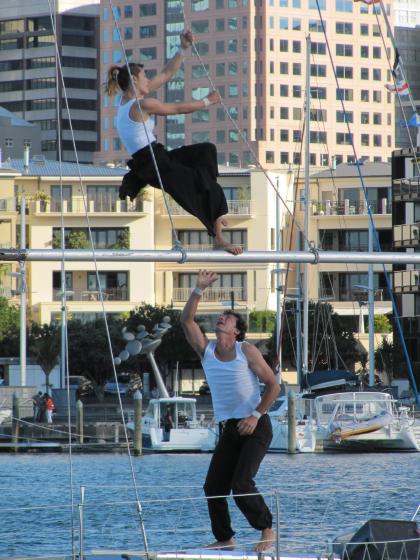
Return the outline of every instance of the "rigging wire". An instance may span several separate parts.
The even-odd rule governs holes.
[[[108,0],[113,19],[114,25],[123,54],[129,77],[130,83],[135,95],[136,103],[140,113],[141,119],[146,136],[150,153],[163,197],[164,202],[168,216],[170,221],[174,246],[173,248],[181,252],[181,262],[184,263],[186,256],[185,251],[179,239],[174,223],[168,200],[168,196],[164,187],[153,149],[151,143],[149,132],[146,126],[144,116],[139,98],[138,98],[127,54],[116,16],[116,9],[113,4],[113,0]]]
[[[107,340],[115,382],[117,382],[119,407],[122,414],[122,421],[130,467],[132,481],[136,498],[137,511],[139,516],[141,532],[147,557],[149,553],[140,499],[137,487],[133,461],[130,448],[126,423],[124,416],[121,396],[118,385],[117,374],[115,364],[113,358],[113,351],[109,327],[105,308],[103,291],[100,279],[95,245],[93,239],[92,230],[88,213],[86,196],[80,166],[75,139],[68,99],[62,68],[61,59],[58,47],[57,30],[52,16],[51,18],[55,40],[56,58],[58,63],[59,71],[65,102],[65,106],[69,121],[69,126],[78,173],[79,182],[82,196],[86,221],[88,229],[90,243],[92,248],[93,260],[104,322]],[[50,14],[52,15],[52,8],[49,0]],[[60,213],[64,212],[62,204]]]
[[[420,406],[420,396],[418,391],[410,358],[404,336],[394,294],[393,293],[389,275],[384,263],[382,264],[385,278],[393,309],[397,327],[407,365],[412,386],[417,401]],[[368,218],[371,225],[377,247],[380,251],[380,245],[378,235],[371,208],[368,201],[367,191],[356,150],[348,119],[346,118],[347,129],[351,139],[351,144],[353,151],[356,166],[362,190],[364,194],[367,205]],[[319,3],[319,0],[316,0],[317,8],[325,39],[329,57],[337,87],[341,91],[340,85],[334,64],[333,59],[324,21]],[[347,114],[344,102],[343,95],[339,95],[344,114]],[[379,1],[382,8],[383,8],[382,0]]]

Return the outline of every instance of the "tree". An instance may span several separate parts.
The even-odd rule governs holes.
[[[171,328],[163,338],[161,344],[156,351],[156,359],[163,376],[166,378],[169,372],[175,369],[177,361],[181,363],[197,361],[198,357],[186,340],[180,321],[181,312],[165,306],[154,306],[147,304],[143,304],[132,311],[125,323],[128,331],[137,332],[138,325],[144,325],[147,331],[151,333],[155,325],[161,323],[164,316],[170,316]],[[141,355],[129,359],[124,365],[125,369],[138,372],[139,370],[149,366],[147,356]]]
[[[20,316],[18,307],[10,303],[6,298],[0,297],[0,356],[19,356],[19,348]]]
[[[274,330],[276,322],[276,312],[267,310],[269,311],[252,311],[249,315],[249,332],[262,332],[266,333],[268,332],[272,333]]]
[[[57,364],[60,351],[60,332],[58,327],[55,323],[40,325],[33,323],[31,326],[29,338],[29,350],[35,357],[38,363],[45,373],[46,379],[46,392],[48,393],[51,386],[50,381],[50,375],[52,370]]]
[[[309,370],[344,368],[352,369],[355,362],[360,360],[361,356],[354,335],[346,326],[339,315],[334,312],[330,303],[309,301],[308,331],[310,335],[308,341],[308,364]],[[296,330],[295,326],[296,310],[296,302],[286,301],[284,309],[282,336],[282,352],[283,364],[289,363],[296,368]],[[275,351],[276,347],[276,332],[274,332],[268,344],[271,363],[276,363]]]
[[[388,341],[386,337],[382,341],[381,345],[377,347],[374,357],[375,359],[375,369],[380,372],[386,374],[386,379],[384,379],[384,384],[391,385],[393,378],[394,353],[395,351],[393,343]]]
[[[122,324],[120,320],[116,318],[107,318],[112,350],[112,356],[110,349],[107,334],[103,318],[84,323],[78,320],[70,320],[68,323],[68,340],[69,370],[71,375],[80,375],[85,377],[91,381],[96,395],[101,400],[103,397],[103,388],[105,384],[113,375],[113,371],[112,360],[123,348],[125,344],[122,338]]]

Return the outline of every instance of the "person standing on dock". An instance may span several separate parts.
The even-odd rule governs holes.
[[[195,319],[198,304],[205,289],[212,285],[218,278],[217,273],[199,270],[196,287],[192,292],[182,312],[181,323],[188,342],[200,357],[212,397],[215,418],[219,423],[219,440],[211,461],[204,486],[212,528],[216,541],[208,547],[232,549],[235,544],[226,496],[232,492],[237,505],[252,527],[262,532],[254,550],[261,553],[273,545],[275,535],[272,526],[272,515],[256,487],[254,479],[272,439],[271,423],[266,413],[279,393],[280,388],[273,372],[255,346],[244,341],[247,325],[240,315],[232,311],[226,311],[218,318],[215,330],[216,342],[210,342],[202,332]],[[260,382],[266,386],[261,398]]]

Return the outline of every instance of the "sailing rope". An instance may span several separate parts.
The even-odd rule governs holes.
[[[106,332],[106,336],[109,350],[114,378],[117,388],[117,392],[127,450],[133,487],[136,499],[137,511],[139,518],[142,537],[147,558],[149,554],[148,545],[141,505],[130,447],[127,428],[117,376],[116,367],[114,362],[112,345],[106,311],[105,310],[103,290],[100,280],[95,244],[94,243],[87,205],[87,199],[84,187],[76,145],[69,106],[67,93],[58,45],[57,32],[52,11],[51,0],[48,0],[55,43],[56,56],[62,88],[64,96],[66,111],[68,116],[70,133],[78,172],[78,176],[83,203],[85,216],[93,257],[93,263],[95,268],[95,272],[103,318]],[[64,212],[62,200],[61,203],[61,211],[62,217]],[[65,243],[63,233],[61,244]]]
[[[384,275],[394,314],[395,319],[403,350],[404,356],[406,360],[412,386],[417,402],[420,407],[420,396],[418,392],[410,357],[408,351],[403,332],[394,294],[393,293],[389,274],[384,263],[382,264]],[[358,158],[348,118],[346,117],[346,123],[349,136],[350,137],[358,175],[367,206],[367,211],[368,217],[374,236],[374,241],[378,250],[381,251],[377,228],[374,221],[372,210],[368,200],[368,195],[366,186],[362,172],[360,162]],[[320,20],[322,27],[328,53],[337,88],[341,93],[341,90],[333,59],[324,21],[319,3],[319,0],[316,0],[317,7]],[[343,97],[340,93],[340,101],[344,114],[347,115]],[[382,0],[379,1],[382,8],[383,8]]]

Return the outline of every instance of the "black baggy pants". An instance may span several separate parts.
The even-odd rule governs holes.
[[[227,500],[223,497],[212,498],[212,496],[228,496],[231,492],[235,495],[248,494],[257,494],[258,490],[253,479],[256,475],[272,439],[272,432],[271,423],[268,415],[263,415],[259,420],[253,435],[241,436],[237,428],[238,419],[231,419],[219,425],[219,441],[214,452],[209,468],[204,486],[205,493],[207,500],[212,530],[217,541],[227,541],[235,534],[232,529]],[[260,530],[272,527],[272,515],[260,494],[234,497],[237,505],[253,528]]]

